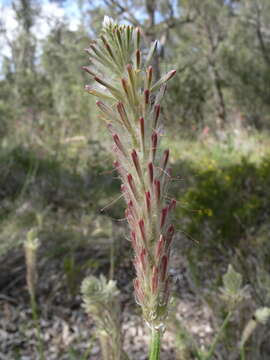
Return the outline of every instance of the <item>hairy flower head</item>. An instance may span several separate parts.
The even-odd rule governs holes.
[[[121,189],[127,205],[125,214],[130,230],[130,238],[134,253],[134,264],[136,271],[136,277],[134,284],[136,302],[142,307],[144,317],[150,327],[155,328],[162,326],[167,313],[167,306],[169,298],[170,279],[168,269],[174,228],[170,219],[175,206],[175,200],[167,201],[167,190],[171,177],[171,172],[169,166],[169,150],[161,151],[160,144],[162,135],[161,114],[161,107],[160,103],[166,91],[166,84],[175,74],[175,70],[170,71],[155,82],[153,74],[154,70],[151,64],[157,48],[157,42],[153,43],[147,55],[141,47],[142,30],[128,25],[119,25],[109,18],[105,16],[102,32],[99,38],[91,43],[87,51],[90,56],[91,65],[84,68],[96,85],[86,86],[87,91],[98,98],[97,104],[101,117],[107,124],[112,137],[112,150],[116,158],[115,165],[122,183]]]

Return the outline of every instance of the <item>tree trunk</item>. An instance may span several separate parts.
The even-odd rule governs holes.
[[[214,95],[216,104],[217,118],[217,123],[218,129],[223,129],[227,120],[226,117],[226,107],[221,82],[221,78],[219,73],[216,67],[216,64],[214,63],[209,62],[210,69],[214,87]]]

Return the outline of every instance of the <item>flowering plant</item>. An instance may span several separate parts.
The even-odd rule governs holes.
[[[160,102],[165,93],[167,81],[175,75],[176,71],[172,70],[155,82],[151,62],[157,48],[157,40],[153,43],[149,51],[148,55],[144,56],[144,52],[141,47],[142,30],[126,25],[119,25],[110,18],[106,16],[103,23],[103,28],[99,39],[91,42],[89,49],[85,49],[90,55],[91,67],[83,67],[85,71],[91,75],[97,86],[86,85],[86,91],[98,98],[96,103],[100,111],[102,119],[106,122],[113,139],[113,151],[116,157],[115,165],[122,182],[121,189],[127,205],[125,216],[130,228],[130,238],[134,253],[134,264],[136,271],[136,277],[134,284],[136,302],[141,306],[145,321],[152,330],[152,344],[150,354],[151,359],[159,359],[160,337],[163,331],[169,297],[170,278],[168,272],[171,244],[174,233],[174,227],[170,221],[170,215],[176,204],[175,200],[167,201],[167,190],[171,175],[171,171],[168,167],[169,159],[169,150],[160,151],[160,143],[162,131],[160,120],[161,110]]]

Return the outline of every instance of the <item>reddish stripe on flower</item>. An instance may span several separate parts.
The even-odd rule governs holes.
[[[165,239],[163,235],[161,235],[156,247],[156,256],[158,259],[163,251],[165,242]]]
[[[140,287],[138,278],[135,278],[133,282],[134,284],[134,288],[137,289]]]
[[[121,152],[122,154],[126,156],[126,152],[123,146],[122,142],[121,142],[119,137],[118,134],[113,134],[113,138],[115,143],[117,147]]]
[[[129,120],[124,106],[122,102],[118,102],[118,104],[116,106],[118,112],[120,116],[123,123],[128,130],[129,131],[131,132],[132,131],[132,127]]]
[[[167,236],[171,236],[171,238],[174,234],[175,228],[174,230],[174,225],[171,224],[168,228],[167,232]]]
[[[144,101],[147,106],[149,103],[149,99],[150,93],[148,89],[144,91]]]
[[[147,208],[148,213],[152,212],[151,211],[151,196],[149,191],[145,193],[146,206]]]
[[[165,255],[164,255],[161,260],[161,280],[164,281],[167,273],[168,261],[168,257]]]
[[[144,271],[146,268],[146,250],[147,249],[143,248],[140,253],[140,257],[139,255],[141,265]]]
[[[171,211],[175,209],[176,205],[176,203],[177,203],[175,199],[172,199],[168,207],[168,210]]]
[[[131,234],[131,243],[134,250],[136,253],[137,248],[137,244],[136,235],[134,231],[132,231]]]
[[[135,218],[135,211],[132,200],[131,199],[128,203],[128,208],[130,216],[132,216],[132,217],[135,221],[136,216]]]
[[[140,130],[142,141],[143,146],[144,146],[145,130],[144,123],[145,125],[144,119],[142,116],[139,120],[140,126]]]
[[[153,168],[153,163],[151,162],[149,163],[148,164],[148,172],[150,184],[151,184],[152,186],[154,173]]]
[[[130,212],[128,208],[126,209],[125,210],[125,217],[131,227],[132,224],[132,217],[130,216]]]
[[[142,175],[141,168],[139,162],[138,156],[136,150],[134,149],[131,154],[132,159],[138,175],[140,179],[142,179]]]
[[[152,80],[153,67],[151,66],[149,66],[147,70],[147,85],[148,89],[150,88]]]
[[[168,162],[169,156],[169,149],[168,149],[164,151],[162,164],[163,170],[165,170]]]
[[[123,166],[120,165],[119,161],[115,160],[117,161],[114,161],[114,166],[116,170],[117,170],[120,176],[124,177],[126,173],[126,171],[123,167]]]
[[[137,69],[140,68],[141,58],[141,51],[138,49],[136,52],[136,65]]]
[[[116,159],[113,163],[114,166],[116,170],[117,170],[120,175],[121,175],[120,168],[120,164]]]
[[[155,294],[157,292],[158,284],[158,269],[155,265],[153,268],[152,275],[152,292]]]
[[[160,181],[156,179],[154,181],[154,188],[156,200],[159,201],[160,199]]]
[[[145,226],[144,221],[142,218],[139,222],[139,226],[141,234],[141,236],[144,244],[145,242],[146,244],[146,239]]]
[[[158,138],[157,133],[155,130],[152,134],[151,138],[152,144],[152,157],[154,161],[155,157],[157,146],[157,140]]]
[[[170,80],[176,73],[176,70],[171,70],[168,74],[168,76],[166,81]]]
[[[137,301],[140,305],[142,305],[144,301],[144,293],[142,289],[138,278],[137,277],[134,281],[135,296]]]
[[[84,66],[81,68],[92,76],[96,76],[96,75],[89,67],[85,66]]]
[[[162,209],[161,212],[160,224],[160,228],[162,228],[164,225],[165,224],[168,213],[168,207],[166,207]]]
[[[175,230],[173,225],[171,224],[168,228],[166,234],[166,248],[169,248],[170,244],[171,244],[172,240]]]
[[[154,107],[154,130],[157,126],[157,125],[160,113],[160,108],[161,108],[159,104],[156,104]]]
[[[164,289],[164,297],[163,301],[166,305],[168,303],[170,292],[170,278],[168,277],[165,282]]]
[[[133,178],[131,174],[128,174],[127,177],[127,181],[131,190],[131,191],[135,198],[137,198],[137,193],[134,183]]]
[[[127,81],[124,77],[122,80],[121,78],[121,82],[124,90],[127,95],[128,95],[128,88]]]

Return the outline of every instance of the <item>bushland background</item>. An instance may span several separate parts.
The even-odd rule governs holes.
[[[84,50],[100,30],[104,15],[143,28],[146,48],[153,39],[159,39],[158,57],[154,65],[157,75],[175,68],[178,74],[171,82],[163,105],[164,133],[163,147],[171,147],[171,165],[174,173],[169,195],[178,200],[175,221],[177,227],[172,268],[174,304],[170,313],[169,329],[164,341],[163,359],[192,359],[192,344],[183,333],[184,326],[203,348],[210,343],[225,313],[219,295],[222,278],[230,262],[241,275],[248,294],[243,305],[235,315],[217,348],[216,359],[238,359],[237,344],[244,326],[258,307],[270,306],[270,135],[270,0],[99,0],[65,0],[61,1],[9,0],[1,1],[0,30],[1,53],[0,67],[0,292],[0,359],[38,359],[25,276],[23,244],[30,229],[38,227],[39,238],[37,295],[46,355],[46,359],[101,359],[94,325],[81,308],[80,283],[87,274],[102,275],[116,280],[120,291],[125,347],[133,359],[146,359],[145,346],[147,333],[132,295],[132,254],[126,236],[126,225],[123,217],[124,203],[119,197],[119,182],[112,166],[112,154],[105,126],[99,118],[93,98],[84,92],[83,86],[91,81],[80,69],[89,62]],[[264,326],[259,326],[247,344],[247,358],[254,360],[270,359],[269,322]]]

